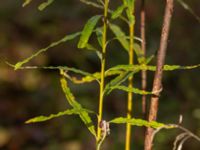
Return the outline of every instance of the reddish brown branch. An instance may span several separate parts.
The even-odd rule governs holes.
[[[140,29],[142,42],[141,47],[143,51],[144,55],[145,58],[146,56],[146,41],[145,26],[146,15],[145,6],[145,0],[142,0],[141,3],[141,7],[140,14],[141,20],[140,25],[141,25]],[[146,91],[147,81],[147,74],[146,70],[143,70],[142,73],[142,90]],[[142,98],[142,112],[145,119],[146,117],[146,109],[147,105],[146,102],[146,95],[143,95]]]
[[[166,52],[167,48],[169,31],[170,27],[171,19],[173,11],[173,4],[174,0],[166,0],[166,6],[165,10],[164,19],[162,30],[160,45],[158,52],[157,59],[157,67],[154,78],[153,87],[152,91],[154,91],[157,93],[151,97],[150,109],[149,114],[148,120],[151,121],[157,120],[155,119],[157,118],[158,106],[159,96],[161,91],[162,85],[163,67],[165,62]],[[151,128],[147,128],[145,139],[145,150],[150,150],[152,149],[153,133],[154,130]]]

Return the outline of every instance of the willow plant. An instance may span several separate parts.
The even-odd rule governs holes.
[[[56,114],[51,114],[48,116],[40,116],[27,120],[26,123],[32,123],[45,121],[65,115],[78,115],[96,141],[96,150],[102,149],[102,144],[108,134],[113,133],[109,126],[111,124],[127,124],[126,135],[125,150],[130,150],[131,138],[131,126],[143,126],[159,130],[163,128],[169,129],[174,128],[181,128],[177,125],[165,124],[154,121],[148,121],[141,119],[132,118],[132,100],[133,94],[146,95],[154,95],[160,91],[153,91],[155,92],[141,90],[133,86],[133,75],[142,71],[151,71],[155,72],[157,67],[153,65],[149,65],[153,57],[152,56],[145,58],[143,52],[139,43],[142,42],[140,38],[134,36],[134,26],[135,22],[134,9],[135,0],[122,0],[122,4],[114,10],[109,9],[109,4],[114,1],[104,0],[96,0],[96,2],[87,0],[79,0],[82,2],[93,7],[104,10],[102,14],[93,16],[88,20],[84,26],[82,31],[70,34],[68,34],[59,40],[52,43],[47,47],[40,49],[29,57],[13,65],[8,63],[11,66],[16,70],[25,69],[45,69],[58,70],[60,75],[60,82],[63,92],[70,107],[63,111]],[[77,46],[79,49],[90,50],[97,54],[97,59],[100,60],[101,65],[100,72],[90,73],[76,68],[65,66],[24,66],[30,61],[37,56],[58,45],[74,39],[80,37]],[[99,101],[98,112],[85,108],[79,103],[68,85],[68,81],[74,84],[84,84],[96,81],[99,85]],[[120,90],[128,93],[128,104],[127,116],[121,116],[107,120],[103,120],[103,109],[105,97],[110,94],[114,90]],[[129,57],[129,63],[125,64],[119,64],[110,68],[106,68],[106,57],[107,45],[111,42],[119,42],[124,50],[126,51]],[[199,67],[200,65],[189,66],[169,65],[163,65],[163,71],[171,71],[179,69],[191,69]],[[115,20],[120,20],[127,23],[129,30],[128,34],[123,31],[119,25],[115,24]],[[48,0],[38,6],[41,11],[54,2],[54,0]],[[96,35],[96,39],[99,44],[98,46],[90,43],[91,34]],[[112,32],[114,36],[110,39],[107,38],[107,32]],[[97,123],[93,123],[91,115],[97,116]],[[32,0],[25,0],[23,6],[28,5]],[[198,140],[198,137],[196,137],[188,131],[181,129],[186,132]],[[81,78],[77,79],[75,75],[81,75]],[[134,52],[136,55],[136,61],[134,61]],[[110,80],[106,83],[107,76]],[[137,65],[132,63],[137,61]],[[70,74],[73,73],[73,76]]]

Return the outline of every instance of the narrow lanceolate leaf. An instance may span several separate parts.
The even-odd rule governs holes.
[[[120,65],[113,67],[108,70],[107,71],[107,72],[112,71],[118,71],[116,70],[121,71],[119,70],[124,71],[128,71],[141,70],[156,71],[156,66],[146,65],[147,64],[143,64],[139,65]],[[189,66],[172,65],[164,65],[164,66],[163,70],[166,71],[182,70],[186,70],[193,69],[200,67],[200,64],[197,65]]]
[[[78,33],[74,33],[74,34],[67,35],[63,38],[62,39],[52,43],[48,46],[45,48],[43,48],[39,50],[35,53],[33,54],[29,57],[24,60],[19,62],[15,64],[15,70],[19,69],[23,65],[27,63],[34,58],[40,54],[46,51],[51,48],[56,46],[67,41],[71,40],[75,38],[81,34],[79,31]]]
[[[24,123],[33,123],[46,121],[51,119],[66,115],[78,114],[78,110],[76,109],[71,109],[69,110],[65,110],[67,111],[60,112],[56,114],[52,114],[49,116],[39,116],[28,120]]]
[[[96,34],[99,45],[102,47],[102,43],[103,31],[103,27],[98,27],[100,28],[96,28]]]
[[[118,86],[128,79],[128,78],[134,74],[136,72],[125,72],[121,74],[112,80],[107,84],[106,85],[104,91],[104,95],[108,95],[114,88],[112,87]]]
[[[116,89],[121,90],[128,92],[131,92],[136,94],[145,95],[153,94],[153,92],[150,92],[138,89],[139,88],[131,88],[124,86],[115,86],[111,87],[112,90]]]
[[[124,5],[120,5],[122,6],[119,6],[116,10],[112,12],[111,18],[114,19],[118,18],[123,12],[123,10],[127,7]]]
[[[47,0],[47,1],[40,4],[38,8],[40,11],[44,10],[45,8],[54,2],[54,0]]]
[[[84,111],[86,110],[82,108],[81,104],[76,101],[75,98],[71,92],[70,88],[67,86],[67,82],[63,76],[60,81],[61,81],[61,86],[64,93],[66,97],[66,98],[71,106],[75,109],[80,110],[78,113],[81,119],[87,127],[90,132],[96,137],[96,133],[94,125],[87,111]]]
[[[31,3],[32,0],[24,0],[24,3],[21,5],[24,7]]]
[[[134,6],[135,0],[126,0],[127,8],[128,8],[126,12],[127,16],[129,20],[130,24],[134,24],[135,22],[135,18],[133,14],[134,10],[134,8],[135,4]]]
[[[80,39],[78,44],[78,48],[85,48],[93,31],[97,23],[101,17],[101,15],[97,15],[95,16],[94,16],[88,20],[88,21],[84,27],[83,31],[82,31]]]
[[[100,59],[101,61],[102,55],[101,51],[100,51],[92,45],[88,43],[87,43],[85,48],[88,50],[96,52],[97,55]]]
[[[144,51],[142,50],[140,45],[136,43],[134,43],[134,50],[137,56],[137,61],[138,59],[139,64],[141,64],[145,63]]]
[[[127,52],[129,49],[129,43],[126,37],[126,35],[119,26],[118,26],[114,24],[109,24],[109,26],[111,30],[117,38],[120,43]]]
[[[141,119],[134,119],[136,118],[129,119],[121,117],[117,118],[116,118],[108,122],[111,122],[109,123],[120,124],[126,124],[128,123],[134,126],[142,126],[154,128],[156,129],[157,128],[164,128],[162,127],[167,128],[173,128],[173,126],[162,124],[164,123],[161,123],[154,121],[149,122],[145,120]]]

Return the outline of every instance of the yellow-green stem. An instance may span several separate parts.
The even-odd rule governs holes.
[[[102,48],[102,52],[101,69],[101,79],[100,86],[99,103],[99,112],[98,116],[97,133],[97,141],[98,143],[101,137],[101,128],[99,126],[102,119],[103,111],[103,102],[104,96],[103,94],[104,90],[105,74],[105,65],[106,61],[105,57],[106,53],[106,42],[107,38],[106,40],[107,34],[107,22],[108,6],[109,0],[105,0],[104,12],[103,27]]]
[[[134,39],[134,24],[130,24],[129,27],[130,40],[129,55],[129,63],[131,66],[134,62],[134,55],[133,51]],[[126,128],[126,139],[125,150],[130,150],[131,142],[131,125],[127,123]],[[128,97],[127,112],[127,117],[129,120],[132,116],[132,106],[133,94],[132,92],[128,92]],[[129,77],[128,82],[128,86],[129,88],[133,88],[133,77]]]

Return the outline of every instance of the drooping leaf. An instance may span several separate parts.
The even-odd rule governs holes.
[[[110,22],[109,26],[111,30],[117,38],[120,43],[126,51],[129,51],[129,43],[126,37],[126,35],[119,26],[118,26],[114,24],[111,24]]]
[[[40,11],[44,10],[44,9],[54,2],[54,0],[47,0],[47,1],[40,4],[38,8]]]
[[[52,114],[49,116],[39,116],[28,120],[24,123],[33,123],[46,121],[51,119],[66,115],[78,114],[78,110],[76,109],[71,109],[69,110],[65,110],[67,111],[60,112],[56,114]]]
[[[24,4],[23,2],[22,7],[24,7],[31,3],[32,0],[24,0]]]
[[[121,84],[125,81],[136,72],[125,72],[121,74],[112,80],[107,84],[106,85],[104,91],[104,95],[108,95],[114,88],[113,87],[119,86]]]
[[[66,97],[66,98],[71,106],[75,109],[81,110],[78,112],[81,119],[87,127],[90,132],[96,137],[96,133],[94,125],[87,111],[86,111],[82,108],[81,104],[76,101],[75,98],[71,92],[70,88],[67,86],[67,82],[63,76],[60,80],[62,89]],[[61,76],[62,74],[62,69],[61,71]]]
[[[145,95],[153,94],[154,93],[150,92],[138,89],[139,88],[131,88],[124,86],[112,86],[111,88],[112,90],[116,89],[126,91],[127,92],[131,92],[136,94]]]
[[[86,23],[82,32],[81,35],[78,45],[78,48],[85,48],[92,33],[97,23],[101,17],[101,15],[98,15],[94,16],[88,20],[88,22]]]
[[[122,13],[123,11],[126,7],[126,6],[122,4],[122,5],[119,6],[116,10],[112,12],[111,18],[114,19],[118,18]]]
[[[98,27],[100,28],[96,28],[96,34],[99,45],[102,47],[102,43],[103,31],[103,27]]]
[[[81,34],[79,31],[78,33],[74,33],[74,34],[67,35],[63,38],[62,39],[52,43],[50,45],[45,48],[43,48],[39,50],[35,53],[33,54],[29,57],[24,60],[19,62],[15,64],[15,70],[19,69],[23,64],[27,63],[34,58],[40,54],[46,51],[51,48],[56,46],[67,41],[71,40],[75,38]]]
[[[164,128],[162,127],[167,128],[173,128],[173,126],[162,124],[164,123],[161,123],[154,121],[149,122],[145,120],[141,119],[137,119],[133,118],[129,119],[121,117],[117,118],[116,118],[110,121],[109,122],[109,123],[120,124],[126,124],[128,123],[134,126],[142,126],[154,128],[156,129],[157,128]]]
[[[100,60],[101,60],[102,56],[102,53],[96,48],[92,45],[88,43],[87,43],[85,47],[87,50],[94,51],[96,53]]]
[[[143,50],[142,50],[140,45],[136,43],[134,43],[134,50],[137,56],[137,61],[138,59],[139,64],[145,63],[145,59]]]

